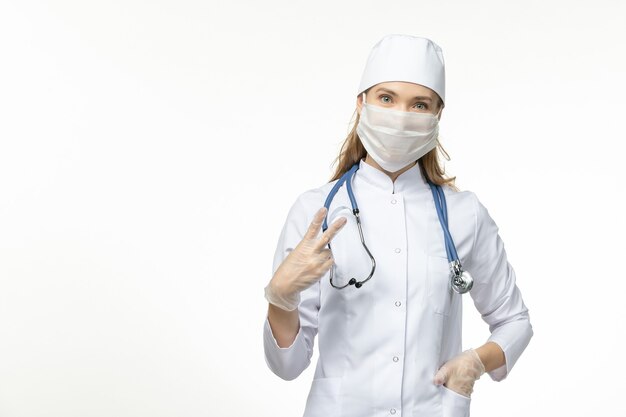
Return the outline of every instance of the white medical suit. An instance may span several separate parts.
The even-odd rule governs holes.
[[[295,379],[310,363],[317,334],[319,354],[303,417],[372,417],[376,416],[445,417],[468,417],[471,399],[432,381],[440,365],[462,352],[462,296],[452,289],[443,233],[437,214],[431,190],[417,164],[398,176],[394,182],[383,172],[361,160],[353,179],[353,191],[360,210],[364,239],[376,261],[375,275],[359,289],[351,285],[339,291],[330,285],[328,272],[314,285],[302,292],[299,308],[300,329],[291,346],[283,348],[278,347],[266,316],[264,327],[265,361],[273,373],[286,380]],[[506,364],[488,373],[494,381],[500,381],[507,376],[533,336],[528,310],[524,303],[495,222],[472,191],[456,192],[447,186],[443,186],[447,204],[449,229],[462,264],[475,280],[469,295],[492,333],[488,340],[497,343],[504,351]],[[328,212],[328,226],[342,215],[348,221],[331,242],[335,266],[334,283],[342,286],[352,277],[361,280],[369,275],[372,264],[360,241],[357,225],[344,184],[335,196]],[[278,242],[273,263],[273,272],[302,239],[317,210],[322,207],[336,180],[299,195],[289,212]]]

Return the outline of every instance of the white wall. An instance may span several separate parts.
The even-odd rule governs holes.
[[[6,1],[0,4],[0,416],[254,416],[291,417],[301,415],[314,370],[312,365],[296,381],[284,382],[270,372],[263,359],[262,326],[267,307],[262,291],[269,278],[275,245],[289,207],[301,192],[325,183],[353,115],[359,79],[369,50],[378,39],[391,32],[430,37],[443,48],[447,77],[447,101],[441,124],[442,141],[453,159],[445,164],[462,189],[475,191],[498,224],[530,314],[535,336],[507,379],[497,384],[485,376],[474,386],[473,416],[586,415],[625,416],[622,394],[624,324],[623,267],[624,205],[623,172],[626,57],[623,48],[625,7],[622,1],[460,1],[434,2],[412,1],[262,1]],[[477,347],[488,338],[488,328],[465,297],[464,348]]]

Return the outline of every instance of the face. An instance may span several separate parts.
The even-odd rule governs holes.
[[[439,111],[439,99],[437,94],[430,88],[410,82],[395,81],[393,82],[382,82],[370,88],[366,94],[366,100],[367,104],[388,108],[401,111],[408,111],[424,113],[428,112],[436,115]],[[357,109],[359,116],[363,105],[363,93],[357,97]],[[440,113],[439,119],[442,117]]]

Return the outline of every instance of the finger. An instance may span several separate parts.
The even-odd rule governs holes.
[[[315,239],[319,232],[324,219],[326,215],[326,207],[324,206],[318,210],[315,214],[313,219],[309,226],[307,231],[304,237],[306,239]]]
[[[328,271],[332,266],[334,264],[334,260],[332,257],[328,259],[321,264],[321,267],[324,272]]]
[[[322,235],[319,240],[316,248],[319,250],[328,244],[334,237],[343,226],[347,223],[347,219],[345,217],[341,217],[332,223],[328,228]]]
[[[316,263],[319,265],[323,265],[332,258],[332,254],[329,249],[322,250],[319,254],[315,255]]]
[[[446,368],[440,368],[434,377],[433,382],[437,385],[443,384],[448,381],[447,380],[447,372]]]

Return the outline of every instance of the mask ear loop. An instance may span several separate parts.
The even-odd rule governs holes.
[[[437,118],[439,118],[444,107],[443,108],[443,104],[439,110],[438,115],[437,113]]]

